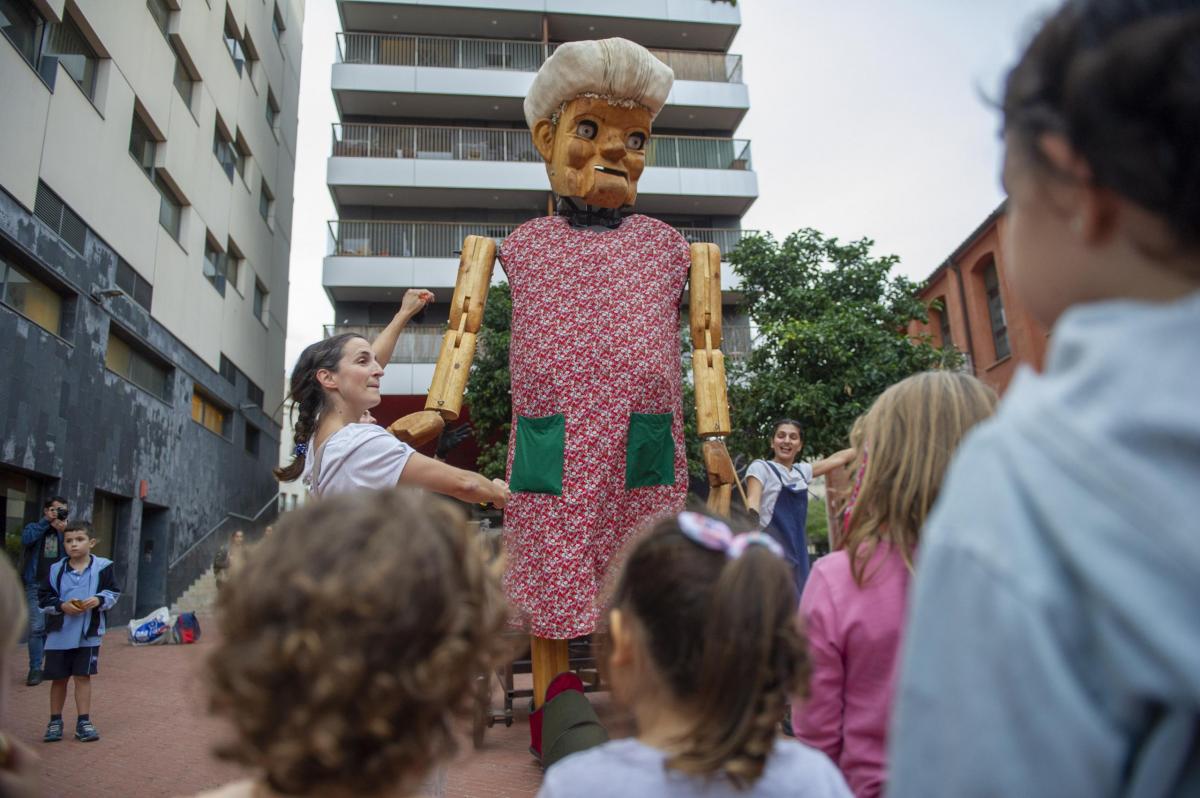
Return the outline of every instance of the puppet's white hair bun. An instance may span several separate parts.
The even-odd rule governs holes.
[[[652,119],[658,115],[666,101],[674,80],[673,70],[639,44],[622,38],[572,42],[560,45],[541,67],[524,102],[524,112],[527,124],[531,130],[539,119],[551,118],[563,104],[581,96],[599,96],[617,104],[631,101],[650,109]]]

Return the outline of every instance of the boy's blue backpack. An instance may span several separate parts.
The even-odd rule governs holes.
[[[189,644],[194,643],[201,637],[201,627],[194,612],[183,612],[177,617],[172,632],[175,643]]]

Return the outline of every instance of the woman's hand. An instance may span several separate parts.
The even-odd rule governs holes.
[[[414,289],[406,290],[398,314],[405,319],[410,319],[422,310],[428,304],[434,299],[433,293],[425,289]]]
[[[509,488],[506,482],[497,478],[492,480],[492,484],[498,493],[498,498],[492,498],[491,503],[498,509],[503,509],[506,505],[511,495]]]

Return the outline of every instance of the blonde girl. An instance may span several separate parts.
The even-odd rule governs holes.
[[[793,704],[793,726],[797,738],[824,751],[840,767],[857,798],[880,796],[885,783],[885,751],[887,724],[894,688],[893,673],[904,623],[906,591],[922,529],[956,447],[972,427],[992,414],[997,400],[995,393],[974,377],[950,371],[932,371],[911,376],[882,393],[856,428],[861,440],[857,495],[850,515],[845,548],[819,560],[813,568],[800,603],[813,664],[810,698]]]

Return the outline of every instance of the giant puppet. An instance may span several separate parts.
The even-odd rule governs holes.
[[[620,38],[562,44],[538,72],[524,105],[526,119],[557,199],[557,214],[524,222],[503,241],[499,257],[512,289],[512,319],[510,355],[513,421],[509,452],[510,501],[505,512],[506,592],[532,636],[535,699],[540,706],[549,679],[567,668],[567,639],[592,632],[597,620],[597,598],[609,563],[630,534],[648,517],[682,509],[687,489],[678,329],[681,297],[690,280],[689,309],[698,422],[710,483],[710,509],[726,513],[735,476],[721,437],[730,431],[721,340],[720,254],[714,244],[690,244],[670,225],[631,211],[645,163],[652,122],[665,103],[673,81],[673,71],[638,44]],[[419,444],[438,434],[445,422],[458,416],[495,257],[493,240],[470,235],[464,242],[449,324],[424,411],[399,419],[390,429],[401,438]]]

